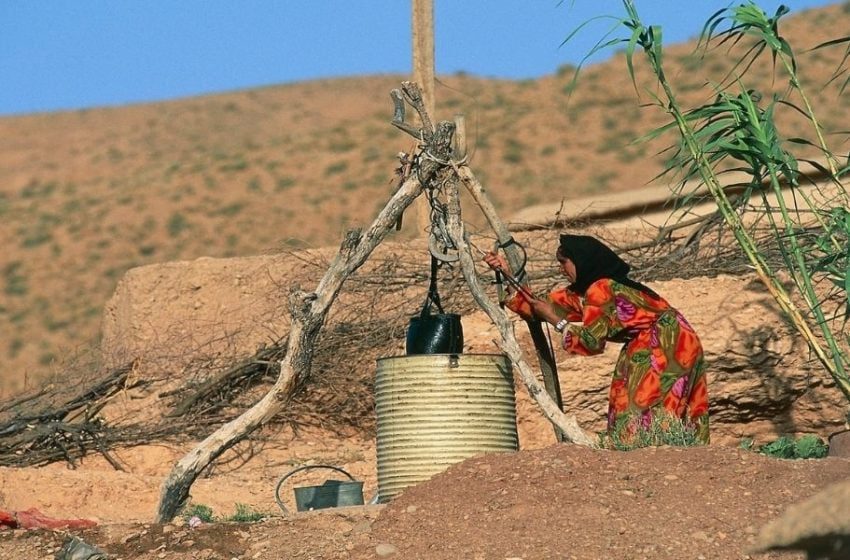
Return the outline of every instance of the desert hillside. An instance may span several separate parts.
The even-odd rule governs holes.
[[[0,228],[4,245],[0,261],[3,276],[0,314],[0,397],[11,393],[62,368],[70,359],[95,360],[103,306],[124,273],[138,265],[211,256],[244,256],[337,243],[346,228],[366,222],[384,204],[392,188],[398,151],[411,151],[410,139],[389,124],[392,108],[388,94],[405,76],[374,76],[310,82],[127,107],[0,118]],[[575,86],[572,67],[553,68],[550,76],[520,82],[489,80],[467,75],[441,76],[437,92],[437,117],[447,119],[460,112],[467,116],[472,166],[505,218],[530,205],[597,193],[627,192],[652,180],[663,168],[665,157],[657,155],[670,139],[635,145],[631,141],[666,121],[658,107],[644,107],[653,88],[645,68],[637,67],[640,99],[631,84],[622,53],[610,60],[584,69]],[[845,130],[850,106],[839,95],[840,80],[824,87],[841,63],[842,47],[808,52],[809,47],[845,34],[850,25],[850,3],[795,14],[784,22],[783,33],[798,52],[800,69],[826,131]],[[702,84],[719,81],[730,68],[730,55],[723,49],[695,58],[694,43],[669,47],[666,71],[686,102],[701,102],[711,96]],[[751,68],[746,86],[766,91],[785,89],[785,78],[765,58]],[[778,109],[785,137],[809,136],[786,106]],[[417,235],[412,217],[397,237],[403,239]]]

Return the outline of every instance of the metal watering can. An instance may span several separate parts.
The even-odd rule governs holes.
[[[316,486],[295,487],[294,492],[297,512],[344,506],[364,505],[363,488],[363,482],[357,481],[347,472],[341,468],[329,465],[309,465],[297,468],[288,473],[278,481],[275,491],[275,498],[278,505],[285,514],[290,514],[281,498],[281,490],[286,480],[293,475],[301,471],[320,468],[334,470],[347,476],[350,481],[326,480],[322,485]]]

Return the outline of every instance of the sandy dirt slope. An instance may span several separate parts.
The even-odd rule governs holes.
[[[422,559],[652,559],[656,560],[804,558],[796,553],[751,554],[758,530],[788,506],[850,476],[850,461],[836,458],[802,461],[778,460],[732,448],[658,448],[626,453],[593,450],[558,444],[542,449],[476,457],[454,466],[429,481],[407,490],[390,504],[305,512],[252,524],[214,523],[191,529],[182,522],[164,526],[135,523],[104,523],[96,528],[73,533],[119,558],[144,560],[327,559],[413,558]],[[0,531],[0,558],[50,559],[66,537],[62,532],[31,531]],[[137,506],[133,495],[114,485],[113,500],[122,500],[130,511]],[[236,491],[236,483],[219,480],[215,486],[220,494]],[[109,476],[99,482],[109,486]]]

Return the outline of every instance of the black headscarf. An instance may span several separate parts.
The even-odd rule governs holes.
[[[591,284],[602,278],[609,278],[619,283],[641,291],[655,298],[659,297],[655,292],[646,286],[629,278],[630,266],[616,254],[606,245],[594,237],[583,235],[561,234],[560,239],[560,244],[557,255],[568,258],[574,263],[576,270],[576,279],[568,288],[574,292],[583,295]]]

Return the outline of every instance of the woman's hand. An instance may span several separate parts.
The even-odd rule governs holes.
[[[534,314],[540,320],[545,321],[553,325],[557,324],[561,317],[556,313],[552,304],[547,301],[540,300],[541,299],[536,299],[529,300]]]
[[[486,253],[483,259],[493,270],[499,270],[505,272],[510,272],[510,269],[504,257],[497,253],[491,251],[491,252]]]

